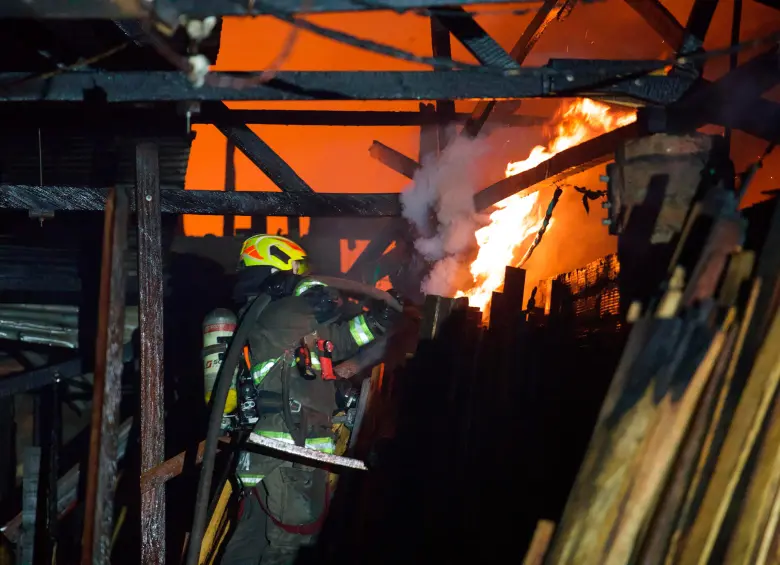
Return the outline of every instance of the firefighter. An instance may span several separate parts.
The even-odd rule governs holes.
[[[254,387],[262,394],[279,394],[283,402],[289,402],[290,411],[262,412],[253,430],[260,435],[332,453],[331,417],[336,407],[336,381],[323,373],[323,347],[334,364],[345,360],[389,330],[400,314],[380,301],[373,302],[364,313],[346,320],[341,319],[342,302],[338,292],[309,276],[306,252],[288,238],[270,235],[256,235],[246,240],[242,248],[234,297],[240,306],[239,317],[259,294],[268,294],[272,299],[250,333],[245,357]],[[236,528],[223,553],[222,565],[272,565],[293,563],[299,547],[311,544],[323,521],[329,498],[327,472],[255,453],[243,452],[239,458],[236,478],[243,491]],[[283,399],[283,392],[288,392],[290,399]]]

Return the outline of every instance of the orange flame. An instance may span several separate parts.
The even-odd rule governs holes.
[[[496,204],[496,209],[489,217],[490,223],[475,233],[479,249],[477,256],[469,267],[474,282],[473,287],[457,291],[456,297],[468,296],[470,306],[477,307],[484,312],[491,299],[493,292],[503,285],[505,265],[517,266],[519,259],[517,249],[524,241],[538,232],[544,219],[545,211],[538,203],[539,192],[525,196],[513,195]],[[576,100],[562,107],[551,121],[548,146],[535,146],[525,160],[507,163],[505,174],[509,177],[533,168],[560,152],[595,137],[636,121],[636,112],[614,110],[607,105],[586,98]],[[547,231],[552,228],[555,219],[550,219]]]

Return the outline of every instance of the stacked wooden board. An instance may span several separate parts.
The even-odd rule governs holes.
[[[777,308],[780,268],[780,208],[774,211],[769,230],[762,233],[763,245],[752,250],[745,247],[747,223],[738,211],[735,193],[723,184],[714,184],[693,198],[686,219],[681,225],[664,284],[650,301],[636,302],[628,308],[629,337],[604,402],[585,457],[559,523],[543,560],[549,564],[697,564],[718,563],[757,565],[780,563],[780,405],[777,401],[780,378],[780,313]]]

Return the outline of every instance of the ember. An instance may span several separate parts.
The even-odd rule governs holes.
[[[525,240],[538,232],[544,218],[545,211],[538,201],[539,192],[524,196],[516,194],[496,204],[496,210],[490,214],[490,223],[475,233],[479,249],[477,256],[470,266],[474,284],[470,289],[457,291],[456,297],[468,296],[470,305],[485,311],[493,292],[502,286],[505,266],[509,265],[516,266],[523,253],[518,253]],[[540,145],[533,148],[526,160],[508,163],[505,173],[507,177],[521,173],[534,167],[564,150],[595,137],[636,121],[636,112],[613,110],[610,106],[588,99],[578,99],[561,107],[549,126],[549,141],[546,147]],[[555,220],[551,218],[548,230],[553,226]]]

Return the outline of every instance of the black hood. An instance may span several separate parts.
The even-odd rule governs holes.
[[[288,271],[279,271],[271,273],[271,267],[249,267],[239,272],[233,295],[234,300],[238,306],[243,306],[249,300],[261,294],[267,294],[274,300],[291,295],[299,282],[303,277]]]

